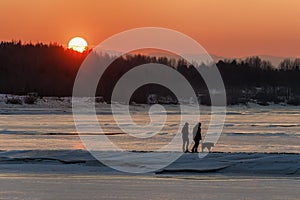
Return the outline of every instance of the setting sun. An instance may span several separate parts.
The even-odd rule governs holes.
[[[88,45],[85,39],[84,39],[80,37],[77,37],[73,38],[69,41],[68,46],[68,48],[81,53],[86,50],[86,49]]]

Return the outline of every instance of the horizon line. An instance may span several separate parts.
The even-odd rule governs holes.
[[[219,54],[207,52],[212,57],[217,57],[221,59],[219,60],[230,59],[244,59],[248,57],[257,57],[255,56],[261,57],[265,56],[266,57],[271,57],[279,59],[295,59],[300,58],[300,54],[299,56],[278,55],[266,53],[252,53],[247,55],[233,56],[224,56]],[[1,40],[0,43],[3,42],[21,42],[22,45],[28,45],[32,44],[33,45],[40,44],[47,45],[51,45],[55,44],[59,46],[60,45],[63,47],[68,49],[68,44],[66,43],[52,42],[54,41],[44,42],[35,41],[37,42],[27,41],[25,41],[25,42],[20,39],[12,39],[10,40]],[[92,49],[99,45],[92,44],[88,44],[88,49]],[[191,53],[186,53],[189,54],[193,54]]]

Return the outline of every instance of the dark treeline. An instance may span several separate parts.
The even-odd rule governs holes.
[[[36,92],[43,96],[71,96],[73,83],[77,72],[82,62],[86,56],[87,52],[82,54],[71,50],[66,49],[56,44],[45,45],[45,44],[23,44],[20,41],[16,42],[1,42],[0,47],[0,93],[25,95],[30,92]]]
[[[24,95],[31,92],[35,92],[42,96],[71,96],[74,81],[78,70],[81,64],[90,51],[79,53],[55,44],[46,45],[44,44],[23,44],[19,41],[15,42],[1,42],[0,47],[0,93]],[[299,69],[300,63],[300,59],[291,60],[287,59],[282,61],[278,67],[272,66],[270,62],[264,61],[257,57],[251,57],[244,60],[226,60],[217,62],[217,66],[223,78],[227,94],[227,99],[229,104],[246,103],[251,101],[263,104],[270,102],[278,103],[283,102],[293,104],[300,104],[300,73]],[[97,95],[103,97],[105,101],[109,102],[113,88],[118,79],[129,70],[138,65],[149,63],[159,63],[167,65],[176,69],[188,79],[198,94],[201,102],[205,104],[209,104],[209,99],[207,89],[203,80],[197,71],[196,67],[210,68],[207,66],[194,66],[182,60],[177,60],[164,57],[158,57],[139,55],[127,55],[118,58],[105,72],[98,85]],[[166,88],[156,85],[147,85],[138,89],[133,95],[132,100],[143,103],[147,101],[147,97],[152,94],[163,97],[169,96],[171,100],[174,98],[173,94]],[[107,59],[107,55],[103,55],[100,59]]]
[[[263,61],[258,57],[251,57],[242,61],[230,60],[217,62],[217,66],[222,75],[226,89],[229,103],[235,104],[236,103],[245,103],[254,100],[259,103],[264,104],[268,102],[280,103],[281,102],[300,105],[300,73],[299,69],[300,63],[300,59],[296,59],[293,61],[289,59],[283,60],[277,68],[273,67],[269,61]]]

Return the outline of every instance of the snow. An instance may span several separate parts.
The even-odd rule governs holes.
[[[17,175],[13,174],[11,175],[0,176],[0,195],[1,199],[65,199],[79,200],[90,199],[151,199],[155,200],[166,199],[203,199],[208,200],[215,199],[219,200],[244,199],[252,199],[263,200],[270,199],[279,200],[284,199],[295,200],[299,199],[299,179],[271,178],[260,178],[254,177],[248,178],[226,179],[222,177],[203,177],[200,179],[191,179],[183,177],[172,178],[168,177],[162,177],[152,178],[141,176],[90,176],[46,175]]]
[[[154,172],[145,173],[149,175],[160,174],[176,175],[189,173],[188,174],[196,176],[207,173],[212,174],[231,176],[250,176],[254,174],[257,176],[277,176],[300,177],[300,154],[256,153],[210,153],[205,157],[200,159],[198,154],[191,153],[187,153],[182,155],[179,159],[167,166]],[[110,168],[98,161],[88,152],[84,150],[29,150],[25,151],[4,151],[0,152],[0,173],[14,172],[17,173],[50,173],[48,172],[65,174],[72,173],[93,173],[97,174],[105,172],[109,174],[119,174],[116,170]],[[138,166],[138,163],[128,159],[128,162],[115,162],[114,164],[120,167],[125,167],[134,169],[137,165],[138,168],[149,167],[144,165]],[[110,155],[111,159],[122,160],[117,156],[124,155],[117,152],[104,152],[100,155]],[[139,158],[145,158],[149,156],[150,152],[134,152]],[[155,167],[164,161],[152,160]],[[163,152],[158,152],[154,154],[163,154]],[[151,165],[149,160],[149,165]]]
[[[299,199],[300,167],[300,154],[230,153],[212,153],[203,159],[199,159],[197,154],[188,153],[169,166],[156,172],[144,174],[129,174],[116,171],[96,161],[88,152],[80,150],[72,151],[5,151],[0,153],[0,199],[126,199],[231,199]],[[146,152],[137,152],[142,155]]]

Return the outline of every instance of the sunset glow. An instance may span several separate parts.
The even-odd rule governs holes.
[[[283,1],[277,0],[264,0],[244,1],[236,0],[226,1],[222,0],[208,1],[190,1],[170,0],[162,1],[158,0],[146,1],[106,1],[90,0],[83,3],[79,1],[37,1],[33,0],[19,1],[1,0],[0,5],[0,21],[2,25],[0,36],[2,40],[20,39],[25,42],[56,42],[67,46],[68,40],[75,35],[82,35],[89,41],[89,45],[93,47],[109,37],[122,31],[134,28],[150,26],[169,28],[179,31],[190,36],[202,45],[209,53],[226,57],[234,57],[254,55],[295,56],[300,56],[300,19],[299,14],[300,0]],[[134,4],[134,10],[131,9]]]

